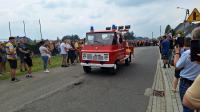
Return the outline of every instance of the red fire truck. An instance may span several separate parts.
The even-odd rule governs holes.
[[[109,68],[112,74],[114,74],[116,73],[118,69],[120,64],[130,65],[131,59],[132,51],[128,45],[128,43],[125,38],[124,39],[123,33],[128,31],[130,29],[130,25],[127,26],[123,27],[118,27],[118,30],[114,25],[112,28],[110,27],[105,30],[99,31],[95,31],[93,27],[92,26],[90,32],[87,32],[86,34],[85,43],[81,51],[80,58],[83,69],[86,73],[90,73],[93,67],[94,68],[98,67],[101,68]]]

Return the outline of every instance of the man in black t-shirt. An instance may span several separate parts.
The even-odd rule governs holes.
[[[20,59],[20,71],[23,72],[23,67],[25,70],[26,72],[26,66],[24,60],[25,53],[26,51],[25,52],[26,47],[24,39],[20,39],[20,42],[17,47],[17,53]]]
[[[28,78],[32,78],[32,66],[33,66],[32,62],[32,58],[31,58],[33,54],[32,51],[27,48],[25,49],[24,60],[25,63],[28,67],[28,74],[25,76]]]

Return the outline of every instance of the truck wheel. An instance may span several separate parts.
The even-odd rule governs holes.
[[[107,68],[105,67],[101,67],[101,70],[107,70]]]
[[[111,74],[114,75],[116,74],[119,68],[119,65],[117,61],[115,65],[112,69],[111,67]]]
[[[91,73],[91,67],[87,66],[83,66],[83,69],[85,73]]]
[[[129,60],[131,63],[132,61],[132,53],[130,53]]]
[[[127,58],[125,61],[125,65],[127,66],[130,65],[130,58]]]

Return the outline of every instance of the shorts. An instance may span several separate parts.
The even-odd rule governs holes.
[[[5,63],[6,63],[7,59],[6,56],[3,56],[2,58],[2,62]]]
[[[8,59],[9,64],[11,69],[17,69],[17,60],[12,60]]]
[[[167,60],[169,59],[169,55],[165,54],[163,54],[162,57],[162,59]]]
[[[61,54],[63,58],[67,58],[69,56],[66,54]]]
[[[24,56],[19,56],[20,62],[22,63],[26,62],[24,60]]]
[[[29,66],[27,67],[32,67],[33,66],[32,59],[27,58],[29,59],[24,59],[25,63]]]
[[[1,58],[0,56],[0,62],[2,63],[6,63],[7,60],[6,57],[2,56]]]

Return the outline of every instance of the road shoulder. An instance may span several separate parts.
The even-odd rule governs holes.
[[[20,77],[20,82],[13,83],[7,80],[2,82],[0,86],[0,95],[1,93],[0,102],[1,102],[0,107],[1,111],[6,112],[12,112],[18,110],[26,105],[43,98],[53,94],[64,88],[70,87],[75,85],[76,83],[83,82],[84,76],[80,74],[83,74],[81,67],[79,65],[73,66],[72,66],[68,68],[62,68],[60,67],[51,69],[49,74],[41,72],[35,73],[33,74],[34,78],[32,79],[27,79],[23,76],[24,77]],[[75,71],[73,70],[76,69]]]

